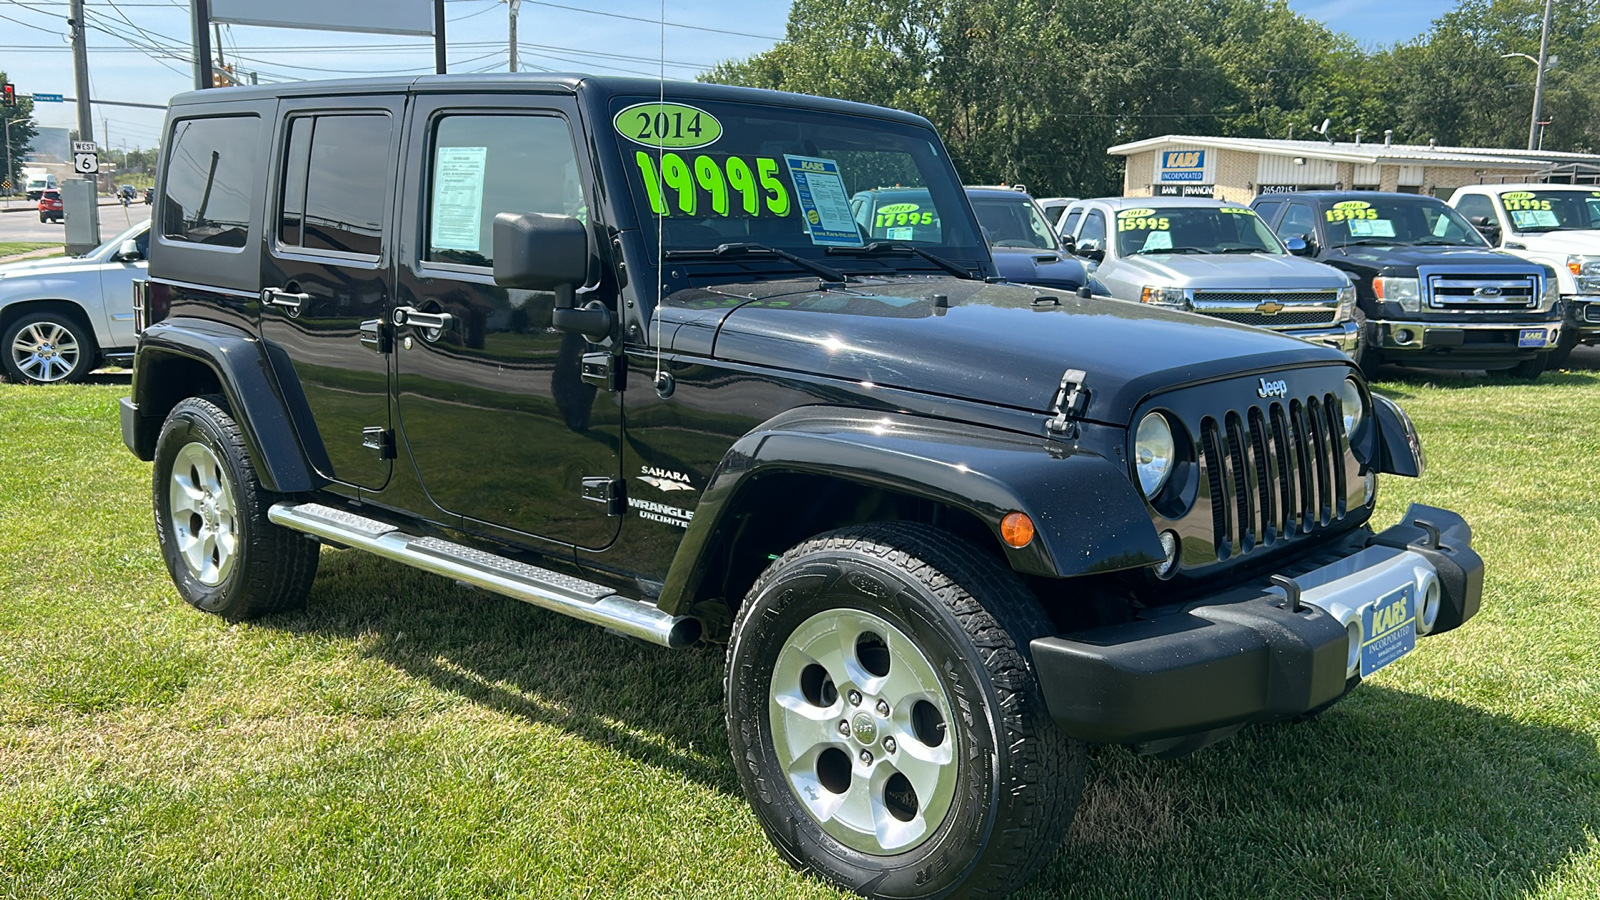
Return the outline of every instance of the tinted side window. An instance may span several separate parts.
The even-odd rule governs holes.
[[[258,159],[258,120],[254,115],[181,120],[174,125],[167,157],[162,203],[163,236],[170,240],[233,248],[245,246],[251,211],[251,192]]]
[[[290,135],[285,159],[283,181],[280,187],[280,213],[278,233],[279,243],[296,247],[302,243],[301,232],[304,213],[307,172],[313,123],[312,118],[297,118],[290,121]]]
[[[1082,210],[1074,209],[1067,214],[1060,230],[1062,234],[1069,235],[1074,234],[1076,228],[1082,216]]]
[[[1091,241],[1095,242],[1092,247],[1104,249],[1106,244],[1107,227],[1105,217],[1099,210],[1088,213],[1083,225],[1082,232],[1076,241],[1080,247]]]
[[[1260,219],[1270,224],[1284,205],[1281,201],[1261,201],[1253,207],[1256,211]]]
[[[1314,212],[1310,206],[1300,203],[1290,203],[1276,231],[1279,236],[1285,238],[1299,236],[1304,236],[1308,239],[1314,238],[1316,233]]]
[[[1490,224],[1497,224],[1496,214],[1492,202],[1488,196],[1476,194],[1470,194],[1463,196],[1456,208],[1461,215],[1469,220],[1479,216],[1486,217]]]
[[[452,115],[437,121],[430,167],[424,258],[430,261],[479,266],[493,266],[492,221],[499,212],[544,213],[574,216],[586,222],[587,213],[572,135],[566,120],[552,116],[522,115]]]
[[[387,115],[318,116],[312,135],[306,182],[303,246],[308,248],[378,256],[381,249],[384,201],[390,182],[386,166],[391,129]]]

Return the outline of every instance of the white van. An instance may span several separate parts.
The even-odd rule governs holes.
[[[38,200],[45,190],[54,190],[59,188],[56,176],[52,174],[28,174],[26,178],[25,187],[26,196],[28,200]]]
[[[1448,203],[1477,227],[1494,247],[1556,269],[1567,322],[1558,347],[1548,362],[1560,366],[1578,343],[1593,345],[1600,341],[1600,186],[1526,183],[1465,186],[1456,190]]]

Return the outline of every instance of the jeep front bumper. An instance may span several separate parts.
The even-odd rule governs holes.
[[[1375,535],[1364,529],[1347,536],[1335,553],[1318,554],[1285,571],[1299,597],[1299,609],[1292,609],[1285,589],[1265,582],[1240,585],[1173,610],[1152,609],[1133,622],[1034,640],[1031,644],[1036,670],[1052,716],[1068,735],[1091,743],[1147,743],[1298,716],[1338,698],[1370,671],[1369,648],[1398,633],[1392,620],[1376,638],[1366,638],[1366,627],[1373,627],[1375,605],[1403,590],[1413,591],[1416,638],[1457,628],[1477,612],[1482,592],[1483,563],[1471,547],[1471,528],[1456,513],[1413,504],[1400,524]]]

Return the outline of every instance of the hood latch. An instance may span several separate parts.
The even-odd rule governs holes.
[[[1046,422],[1046,428],[1049,433],[1071,439],[1077,437],[1077,428],[1072,419],[1080,417],[1088,401],[1089,393],[1083,385],[1087,375],[1083,370],[1068,369],[1064,373],[1049,410],[1055,415]]]

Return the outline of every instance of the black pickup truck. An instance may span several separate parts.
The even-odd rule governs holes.
[[[1299,238],[1307,245],[1297,252],[1348,272],[1357,283],[1356,321],[1361,332],[1354,357],[1366,373],[1383,363],[1428,367],[1506,370],[1517,377],[1538,378],[1558,344],[1562,323],[1559,287],[1554,269],[1492,249],[1475,228],[1443,201],[1422,195],[1365,191],[1309,191],[1258,196],[1251,205],[1282,239]]]
[[[761,824],[784,857],[856,892],[899,898],[999,895],[1018,886],[1057,853],[1077,806],[1088,741],[1181,755],[1249,725],[1320,711],[1428,637],[1458,627],[1478,610],[1484,572],[1467,523],[1447,510],[1415,505],[1386,529],[1371,521],[1381,473],[1419,476],[1424,462],[1415,428],[1395,404],[1373,393],[1344,353],[1273,333],[1166,309],[1002,283],[948,154],[922,117],[821,98],[695,84],[568,76],[498,75],[303,83],[189,93],[173,99],[166,125],[131,394],[120,407],[125,444],[152,465],[155,535],[180,597],[228,620],[273,614],[319,598],[312,584],[322,554],[368,552],[670,648],[726,644],[726,733],[739,778]],[[887,183],[925,191],[916,231],[873,234],[854,220],[849,198]]]

